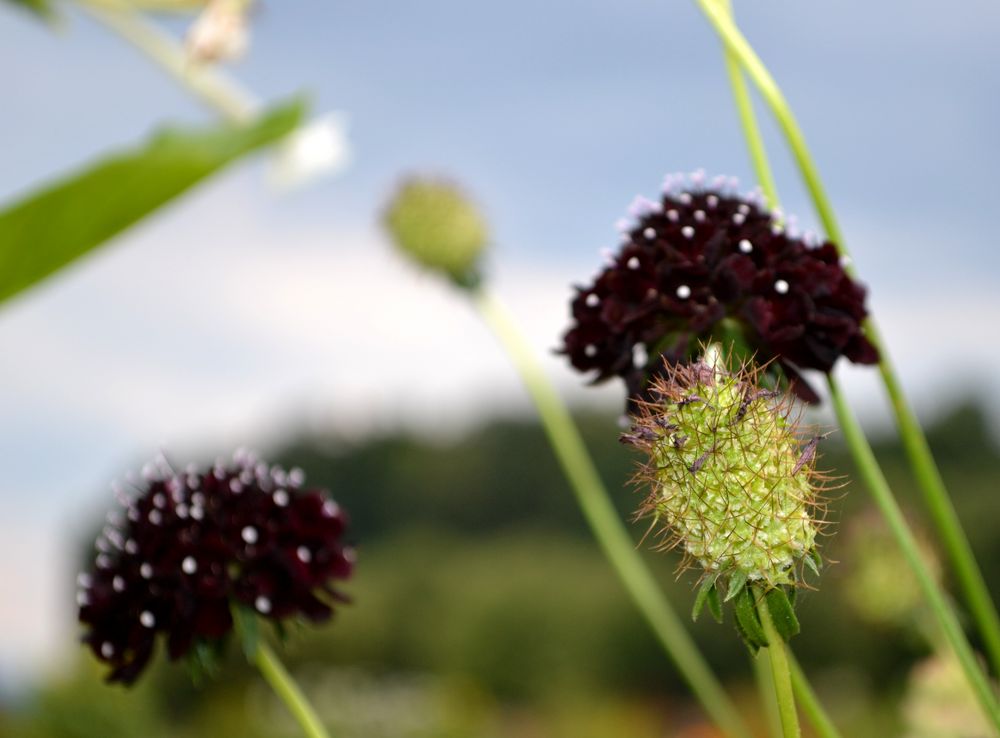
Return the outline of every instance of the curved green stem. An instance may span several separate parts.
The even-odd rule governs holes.
[[[739,58],[728,46],[724,46],[724,61],[739,119],[742,127],[754,170],[761,188],[770,207],[777,207],[779,200],[776,185],[753,108],[753,104],[746,84],[742,67]],[[731,0],[716,0],[719,5],[727,15],[732,16]]]
[[[800,738],[801,734],[794,697],[788,656],[784,640],[778,632],[771,617],[764,594],[758,587],[753,587],[753,594],[763,630],[768,642],[767,651],[768,652],[782,730],[784,738]]]
[[[759,653],[750,655],[768,734],[772,738],[782,738],[783,732],[769,659]]]
[[[823,707],[793,653],[789,650],[789,664],[791,672],[792,688],[798,703],[819,738],[841,738],[839,731]]]
[[[956,577],[957,583],[982,639],[994,673],[1000,674],[1000,618],[959,518],[949,497],[923,431],[905,396],[881,334],[874,320],[865,321],[866,335],[880,353],[879,370],[893,409],[901,440],[933,522]],[[726,0],[696,0],[724,43],[728,54],[736,58],[752,79],[770,108],[785,136],[826,233],[842,254],[847,254],[844,238],[800,127],[775,80],[735,24],[725,5]],[[769,170],[757,169],[763,186],[768,193]],[[757,132],[750,149],[756,166],[758,155],[754,152],[761,138]],[[738,99],[742,118],[744,109]],[[853,267],[846,267],[853,277]]]
[[[472,292],[473,300],[483,319],[495,334],[509,355],[535,405],[547,437],[597,541],[638,608],[710,717],[726,734],[735,738],[749,738],[750,733],[734,706],[704,660],[679,618],[670,606],[642,559],[612,503],[572,418],[536,359],[533,351],[502,304],[490,293],[480,288]]]
[[[233,122],[244,123],[253,119],[261,107],[252,94],[242,88],[234,81],[212,67],[193,63],[176,40],[145,20],[136,12],[127,8],[117,9],[82,0],[79,5],[96,20],[137,48],[223,117]]]
[[[291,676],[269,646],[261,642],[257,644],[253,659],[255,664],[274,691],[285,704],[301,727],[307,738],[330,738],[312,707]]]
[[[887,522],[944,634],[959,660],[967,678],[984,712],[1000,734],[1000,706],[985,674],[980,667],[955,615],[922,558],[915,538],[906,523],[903,515],[884,477],[872,450],[834,377],[830,376],[827,380],[831,398],[842,432],[860,473]]]

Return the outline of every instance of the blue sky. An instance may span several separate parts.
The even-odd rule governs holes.
[[[34,566],[0,574],[16,594],[0,604],[0,679],[50,659],[72,628],[56,621],[78,519],[100,507],[108,480],[163,445],[177,453],[216,453],[238,443],[269,445],[291,427],[338,425],[346,433],[423,423],[429,412],[456,425],[525,402],[500,353],[459,298],[396,260],[375,223],[386,196],[399,177],[413,171],[445,172],[464,181],[493,222],[497,283],[541,352],[554,346],[565,323],[567,286],[597,269],[599,249],[615,244],[614,223],[637,192],[654,197],[664,172],[702,168],[753,184],[714,36],[690,0],[581,0],[393,3],[263,3],[255,18],[252,51],[232,72],[261,98],[277,100],[306,91],[316,113],[341,110],[349,119],[353,164],[347,171],[305,190],[277,195],[267,184],[260,162],[239,166],[84,262],[0,310],[0,411],[5,419],[0,432],[0,561],[35,561]],[[742,24],[799,115],[908,388],[926,411],[965,391],[969,377],[990,377],[989,395],[996,396],[998,296],[997,179],[1000,169],[1000,6],[984,0],[955,4],[921,2],[817,4],[776,0],[736,5]],[[136,142],[159,122],[212,120],[190,97],[128,46],[73,12],[57,33],[5,8],[0,11],[0,152],[0,198],[6,199],[106,150]],[[785,206],[808,228],[814,219],[767,115],[763,116]],[[847,369],[844,376],[869,421],[884,418],[884,405],[871,374]],[[588,394],[556,358],[546,364],[568,393],[616,404],[618,387]]]

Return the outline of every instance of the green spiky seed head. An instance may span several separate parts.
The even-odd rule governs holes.
[[[404,183],[391,200],[385,214],[385,223],[395,242],[402,251],[419,263],[433,270],[443,272],[453,281],[462,286],[474,285],[478,280],[478,263],[489,238],[487,224],[478,211],[458,186],[442,180],[415,178]]]
[[[802,562],[815,568],[816,538],[822,523],[817,517],[818,482],[823,478],[813,469],[817,437],[806,443],[800,438],[792,401],[758,385],[759,372],[744,368],[733,373],[721,369],[716,365],[700,363],[670,367],[653,388],[651,401],[642,404],[631,433],[622,438],[646,451],[649,459],[638,478],[653,489],[641,512],[662,527],[664,547],[678,547],[685,555],[685,564],[701,566],[705,578],[724,585],[734,594],[748,582],[757,582],[769,588],[799,584]]]

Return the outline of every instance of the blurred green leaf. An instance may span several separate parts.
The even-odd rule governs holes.
[[[278,140],[295,128],[303,114],[303,104],[297,101],[274,109],[246,126],[226,125],[198,131],[168,129],[155,134],[143,147],[109,157],[0,211],[0,302],[27,288],[121,232],[200,181],[242,156]]]
[[[56,14],[52,4],[49,0],[6,0],[15,6],[26,10],[47,21],[55,20]]]

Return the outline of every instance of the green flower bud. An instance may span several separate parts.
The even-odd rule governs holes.
[[[664,546],[684,551],[686,565],[696,564],[704,570],[706,579],[726,585],[730,598],[748,582],[758,582],[769,588],[799,583],[802,563],[816,568],[816,535],[823,522],[816,519],[819,474],[813,469],[817,437],[804,444],[799,437],[791,399],[759,387],[758,372],[745,369],[731,373],[704,363],[667,367],[666,376],[653,386],[652,402],[643,403],[632,432],[622,438],[648,452],[649,460],[638,478],[653,488],[641,512],[663,526]]]
[[[402,185],[390,202],[385,215],[385,223],[397,246],[417,262],[433,270],[444,272],[451,280],[462,286],[474,286],[479,280],[478,263],[482,252],[488,241],[488,228],[486,222],[460,189],[455,185],[441,180],[411,179]]]

